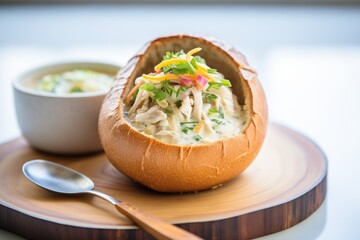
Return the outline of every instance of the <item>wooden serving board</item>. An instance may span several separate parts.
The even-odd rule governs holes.
[[[92,155],[73,157],[58,156],[41,153],[29,147],[24,139],[20,138],[0,146],[0,228],[16,233],[28,239],[152,239],[152,237],[116,211],[112,205],[98,198],[86,195],[78,196],[64,196],[41,189],[26,179],[22,172],[22,165],[27,161],[33,159],[47,159],[70,167],[83,173],[93,179],[96,189],[121,200],[126,201],[155,216],[169,222],[173,223],[206,239],[246,239],[258,237],[286,229],[302,221],[312,214],[322,203],[326,194],[327,161],[321,150],[309,139],[281,125],[270,124],[264,146],[254,163],[243,174],[217,189],[197,193],[179,194],[165,194],[152,191],[134,183],[118,172],[108,161],[103,153]]]

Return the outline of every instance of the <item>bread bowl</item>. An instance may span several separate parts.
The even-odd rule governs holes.
[[[135,181],[154,190],[162,192],[192,192],[214,188],[228,181],[243,172],[255,158],[261,147],[266,133],[268,113],[265,95],[256,73],[249,65],[244,56],[229,45],[212,37],[201,37],[189,35],[175,35],[158,38],[150,42],[132,58],[128,62],[117,75],[114,85],[103,102],[99,118],[99,134],[106,156],[119,171]],[[218,70],[231,82],[232,90],[245,115],[240,119],[244,119],[241,131],[231,136],[212,141],[207,141],[189,145],[163,141],[140,131],[131,122],[128,115],[129,107],[129,95],[133,91],[136,79],[154,71],[153,68],[161,63],[166,52],[177,52],[181,50],[188,52],[198,48],[202,48],[198,55],[206,60],[207,65]]]

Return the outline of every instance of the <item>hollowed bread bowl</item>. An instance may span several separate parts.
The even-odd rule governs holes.
[[[154,190],[162,192],[192,192],[214,188],[241,174],[254,160],[262,145],[266,133],[268,114],[266,100],[263,90],[255,72],[249,65],[244,56],[229,45],[212,37],[200,37],[189,35],[175,35],[158,38],[146,44],[144,48],[128,61],[118,74],[114,84],[103,103],[99,119],[99,133],[102,144],[107,157],[116,169],[133,180]],[[145,73],[152,72],[155,65],[159,63],[166,51],[176,52],[182,49],[186,52],[196,47],[203,48],[199,55],[205,59],[208,65],[223,73],[225,77],[231,81],[233,93],[237,96],[238,102],[246,109],[247,115],[245,126],[241,133],[233,137],[227,138],[213,142],[189,146],[170,144],[158,141],[152,137],[139,132],[124,118],[124,108],[126,96],[134,85],[135,79]]]

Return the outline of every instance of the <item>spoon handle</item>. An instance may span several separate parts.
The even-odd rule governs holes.
[[[122,214],[132,220],[141,227],[149,233],[156,238],[161,240],[180,239],[188,240],[195,239],[202,239],[197,236],[180,228],[170,224],[152,216],[140,211],[140,210],[126,202],[120,202],[115,204],[116,209]]]

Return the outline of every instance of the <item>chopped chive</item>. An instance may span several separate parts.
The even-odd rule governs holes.
[[[167,53],[163,56],[163,60],[167,60],[179,57],[181,55],[185,55],[185,52],[182,50],[179,51],[175,53],[171,52],[165,52]]]
[[[182,128],[182,132],[186,133],[187,135],[188,132],[193,130],[194,128],[195,127],[191,127],[183,126]]]
[[[218,113],[220,118],[224,119],[224,113],[222,108],[220,105],[219,110],[213,109],[214,108],[209,108],[208,113],[209,114],[213,114]]]
[[[141,90],[152,91],[155,89],[154,85],[151,83],[147,83],[143,84],[140,88]]]
[[[218,113],[219,111],[219,114],[220,118],[224,119],[224,113],[222,108],[220,105],[219,109]]]
[[[200,135],[196,135],[193,137],[194,139],[195,140],[198,142],[202,140],[201,136]]]
[[[221,80],[221,82],[211,82],[207,83],[209,84],[209,87],[206,89],[208,90],[212,88],[216,89],[220,89],[221,86],[230,87],[232,86],[230,81],[226,79],[222,79],[224,80]]]
[[[208,69],[207,70],[208,73],[213,74],[217,72],[217,69],[210,68]]]
[[[79,87],[73,87],[70,91],[70,93],[76,93],[83,92],[83,90]]]
[[[162,89],[154,89],[152,92],[154,93],[154,97],[153,100],[152,98],[153,102],[164,100],[166,98],[166,94],[162,91],[160,90]]]
[[[182,101],[181,100],[177,100],[175,103],[175,104],[179,109],[182,105]]]
[[[211,108],[209,108],[208,113],[208,114],[212,114],[220,112],[219,111],[215,109]]]
[[[168,114],[172,114],[173,112],[173,110],[169,109],[164,109],[164,113]]]
[[[194,58],[193,58],[190,63],[191,63],[191,64],[196,70],[198,68],[196,59]]]
[[[218,82],[208,82],[209,86],[207,89],[208,90],[212,88],[217,89],[217,90],[220,89],[221,85],[222,87],[222,83]]]
[[[182,132],[186,134],[189,132],[189,128],[185,128],[187,127],[183,128],[182,127]]]
[[[203,58],[199,56],[196,56],[194,57],[198,63],[206,64],[206,62]]]
[[[194,67],[191,63],[187,62],[186,63],[188,67],[188,70],[190,74],[195,74],[195,72],[196,72]]]
[[[204,93],[204,98],[206,103],[209,103],[213,100],[218,98],[217,95],[210,93]]]
[[[179,88],[178,89],[176,92],[176,96],[177,98],[182,90],[183,92],[189,89],[191,87],[184,86],[182,86]]]
[[[223,125],[226,124],[222,121],[218,119],[211,119],[212,122],[214,122],[219,125]]]
[[[227,87],[231,87],[232,86],[230,81],[226,79],[223,79],[221,82],[223,86]]]
[[[162,82],[162,85],[161,89],[166,93],[171,96],[174,91],[174,88],[170,85],[170,81],[168,80]]]
[[[180,122],[180,123],[182,126],[188,124],[197,124],[200,122],[196,121],[193,121],[189,122]]]

